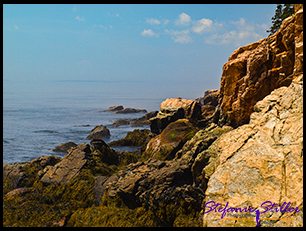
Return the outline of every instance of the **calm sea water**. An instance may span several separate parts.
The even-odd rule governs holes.
[[[44,155],[56,155],[63,158],[64,154],[53,152],[52,149],[62,143],[72,141],[79,145],[83,142],[89,143],[86,137],[96,125],[104,125],[109,128],[111,135],[110,139],[105,139],[106,143],[125,137],[128,131],[136,129],[138,127],[131,127],[127,125],[114,128],[110,125],[115,121],[120,119],[137,118],[142,116],[146,113],[126,114],[115,114],[112,112],[101,112],[109,107],[115,105],[144,109],[148,111],[159,110],[160,103],[166,98],[161,95],[155,95],[146,88],[142,88],[143,83],[136,83],[97,82],[83,81],[44,82],[32,84],[12,83],[9,81],[4,81],[3,108],[3,163],[10,163],[28,161]],[[148,126],[139,129],[149,128]]]

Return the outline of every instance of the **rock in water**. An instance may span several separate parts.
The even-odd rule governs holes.
[[[127,108],[125,108],[121,110],[117,110],[113,112],[117,114],[118,113],[124,114],[133,113],[147,113],[147,110],[143,109]]]
[[[76,147],[78,145],[73,142],[66,142],[68,143],[63,143],[53,149],[54,152],[68,153],[66,152],[72,148],[72,147]]]
[[[101,125],[96,125],[94,129],[92,129],[90,134],[85,138],[87,139],[91,139],[104,138],[108,138],[110,137],[110,133],[109,129],[105,126]]]
[[[119,111],[125,108],[121,105],[117,106],[112,106],[110,107],[106,110],[104,111]]]

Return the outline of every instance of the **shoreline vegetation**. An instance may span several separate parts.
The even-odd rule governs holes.
[[[54,151],[68,153],[62,158],[53,155],[40,157],[26,162],[11,164],[3,163],[3,226],[12,227],[65,227],[161,227],[165,226],[184,227],[199,227],[213,226],[217,227],[282,226],[303,226],[303,4],[294,4],[295,10],[293,15],[283,20],[279,30],[268,37],[235,50],[223,67],[220,89],[205,90],[204,96],[195,100],[172,98],[161,102],[160,111],[148,112],[144,109],[124,108],[120,105],[111,107],[107,110],[116,113],[147,113],[140,118],[115,121],[112,126],[130,125],[139,127],[148,124],[151,129],[137,129],[127,134],[125,138],[108,143],[104,142],[102,138],[112,136],[104,125],[97,125],[88,136],[89,143],[76,144],[71,142],[56,147]],[[212,201],[223,207],[229,204],[234,208],[253,208],[261,212],[259,221],[247,211],[238,217],[229,209],[222,220],[219,212],[206,212],[205,203]],[[279,206],[290,201],[292,207],[298,208],[300,212],[284,213],[273,211],[264,212],[260,211],[261,204],[268,201]],[[135,152],[116,151],[111,147],[132,146],[137,147]]]

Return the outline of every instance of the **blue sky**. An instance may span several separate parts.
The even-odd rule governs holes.
[[[266,31],[271,24],[271,18],[274,14],[276,5],[225,5],[221,4],[197,5],[94,5],[62,4],[60,5],[3,5],[3,68],[4,88],[7,82],[18,82],[30,87],[38,82],[67,81],[116,81],[146,83],[144,86],[148,87],[161,85],[161,89],[176,88],[173,92],[185,98],[200,97],[206,89],[219,88],[223,65],[234,50],[240,46],[249,44],[267,36]]]

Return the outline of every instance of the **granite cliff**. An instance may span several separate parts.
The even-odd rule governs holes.
[[[27,162],[16,164],[3,164],[3,226],[218,226],[303,226],[303,6],[296,3],[294,15],[284,20],[280,30],[271,36],[234,51],[228,62],[224,64],[220,90],[209,90],[199,100],[168,99],[161,103],[160,111],[150,120],[151,131],[137,131],[128,134],[126,138],[117,143],[136,143],[143,146],[133,153],[113,151],[102,139],[94,139],[88,144],[84,143],[74,147],[62,158],[53,156],[43,157]],[[275,208],[264,213],[262,204],[267,201],[275,204]],[[209,212],[209,207],[204,205],[210,202],[219,203],[219,208]],[[249,208],[253,211],[238,213],[234,212],[234,208]],[[222,207],[228,207],[222,219]],[[292,211],[289,206],[299,209]],[[287,210],[282,205],[287,202]],[[139,135],[145,136],[142,140]]]
[[[215,116],[215,122],[221,125],[229,125],[236,127],[248,123],[255,104],[269,94],[273,90],[282,86],[289,86],[292,81],[293,77],[303,71],[303,9],[301,9],[292,16],[285,19],[280,28],[276,33],[268,37],[246,46],[238,48],[229,58],[228,62],[224,64],[221,80],[219,102]]]

